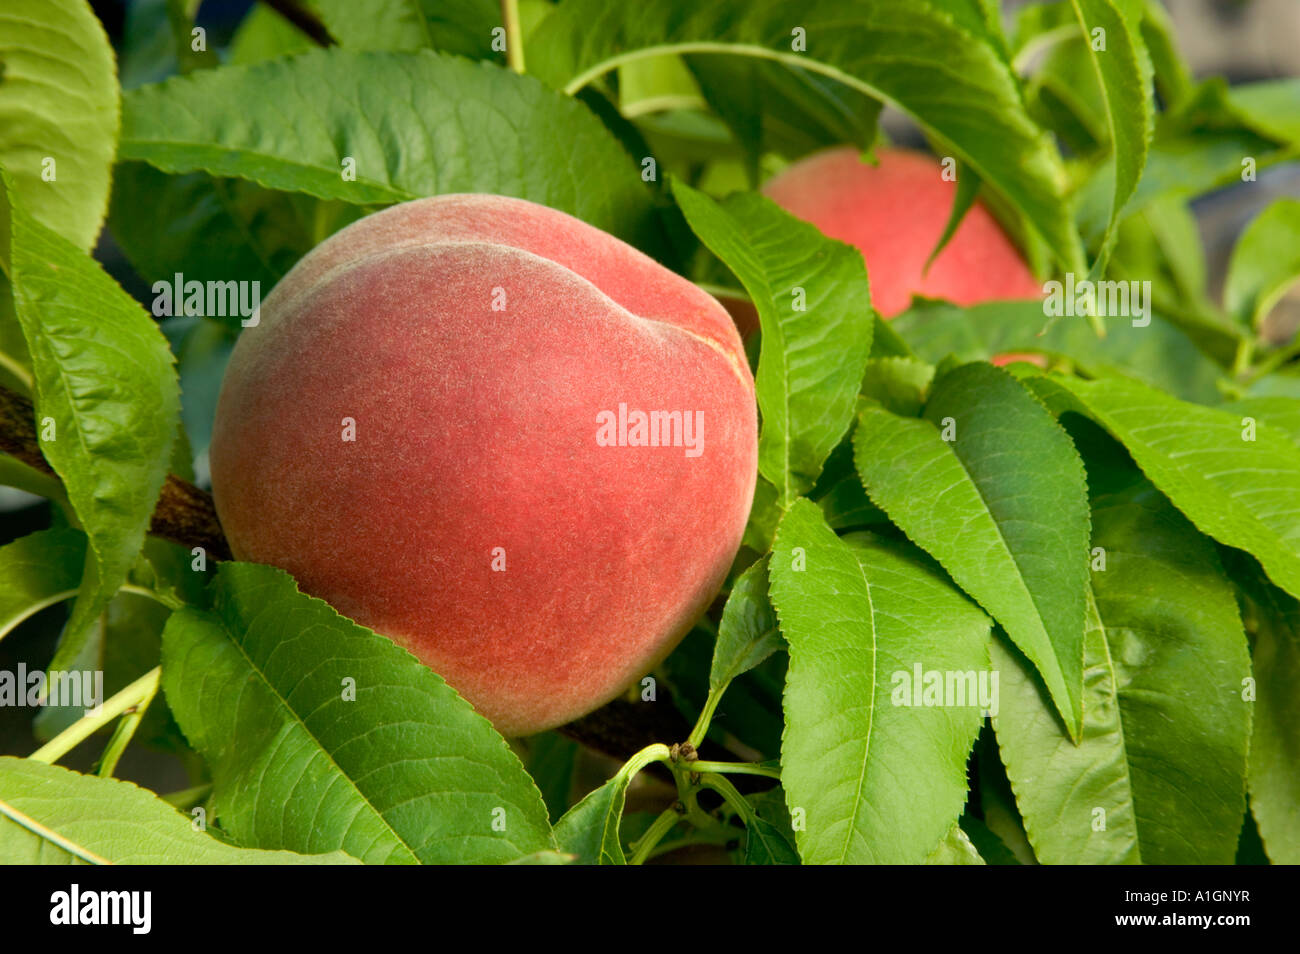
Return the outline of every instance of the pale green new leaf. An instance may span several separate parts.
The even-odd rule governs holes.
[[[439,677],[389,640],[336,614],[327,604],[299,593],[291,578],[279,570],[254,564],[224,563],[213,585],[214,610],[183,609],[172,615],[163,634],[163,689],[180,727],[212,771],[215,810],[223,828],[241,845],[312,852],[343,850],[369,863],[500,863],[555,847],[540,793],[502,737]]]
[[[804,821],[795,827],[799,853],[804,863],[920,863],[956,822],[966,795],[966,760],[982,719],[976,679],[987,667],[988,618],[915,550],[867,535],[840,538],[826,525],[816,504],[801,499],[788,511],[779,528],[771,560],[771,595],[791,654],[784,701],[786,728],[782,743],[782,781],[791,815]],[[951,687],[954,674],[961,674],[960,695],[930,705],[912,681],[918,666],[927,682],[934,672]]]
[[[415,53],[355,52],[333,48],[291,57],[200,72],[131,91],[124,97],[120,160],[141,160],[172,174],[202,170],[216,176],[247,178],[269,188],[362,204],[388,204],[441,193],[484,192],[524,198],[564,211],[637,244],[652,226],[652,200],[638,170],[616,139],[583,104],[548,89],[536,80],[492,65],[426,51]],[[344,176],[353,160],[355,178]]]
[[[193,827],[192,820],[149,792],[123,780],[82,775],[61,767],[0,755],[0,865],[59,864],[238,865],[357,864],[357,860],[340,851],[315,855],[243,849],[228,845]]]
[[[23,203],[35,220],[84,252],[93,246],[105,214],[119,122],[117,75],[113,51],[99,21],[87,0],[6,0],[0,8],[0,165],[6,168]]]
[[[987,9],[963,0],[884,0],[847,6],[840,0],[814,0],[792,6],[787,0],[668,0],[650,17],[636,4],[612,4],[599,0],[566,0],[530,36],[529,70],[557,88],[573,93],[620,64],[650,55],[704,53],[731,54],[776,60],[822,74],[908,112],[970,165],[977,175],[1020,209],[1067,267],[1082,272],[1082,248],[1062,196],[1065,185],[1063,166],[1049,136],[1028,117],[1002,42],[991,29]]]
[[[1048,864],[1231,864],[1245,807],[1245,773],[1251,714],[1242,692],[1251,665],[1233,591],[1224,577],[1212,544],[1144,480],[1134,487],[1094,501],[1094,544],[1105,551],[1105,569],[1094,570],[1086,645],[1083,737],[1076,746],[1059,730],[1039,681],[1014,649],[995,644],[993,665],[1001,671],[999,711],[994,720],[1000,750],[1035,854]]]
[[[1257,328],[1289,287],[1300,280],[1300,199],[1280,199],[1265,208],[1250,224],[1242,234],[1232,252],[1224,290],[1224,303],[1228,311],[1244,324]]]
[[[926,858],[924,863],[928,865],[986,865],[985,861],[959,823],[954,823],[953,827],[938,845]]]
[[[574,856],[550,850],[543,850],[505,863],[509,865],[546,866],[567,865],[573,861]]]
[[[90,541],[82,590],[51,668],[65,668],[84,645],[90,626],[125,578],[141,548],[167,469],[178,430],[179,392],[171,352],[153,320],[90,257],[39,223],[0,185],[0,265],[11,282],[16,315],[31,356],[35,380],[35,418],[43,454],[63,482],[69,500]]]
[[[1001,624],[1041,673],[1072,736],[1079,727],[1089,520],[1084,469],[1071,441],[1049,412],[1011,376],[986,364],[968,364],[942,376],[935,385],[922,420],[900,417],[875,406],[864,409],[855,435],[856,463],[868,494],[912,540],[939,561],[959,585]],[[940,428],[952,427],[954,440],[945,440]]]
[[[1090,381],[1055,376],[1034,378],[1028,382],[1058,413],[1072,410],[1092,418],[1123,444],[1149,479],[1204,533],[1225,544],[1245,550],[1258,559],[1273,582],[1293,595],[1300,595],[1300,451],[1285,431],[1260,421],[1252,430],[1242,425],[1241,415],[1181,401],[1127,378]]]
[[[815,228],[794,218],[767,199],[752,193],[737,194],[720,204],[674,179],[673,193],[694,233],[740,278],[758,311],[763,335],[755,388],[763,424],[759,442],[759,472],[776,486],[783,509],[813,486],[827,457],[850,427],[873,336],[869,287],[862,256],[852,247],[825,237]]]
[[[626,861],[621,842],[620,825],[630,778],[620,773],[591,792],[562,816],[555,826],[554,835],[561,851],[575,856],[575,863],[585,865],[625,865]]]
[[[719,626],[709,677],[710,690],[722,690],[735,678],[758,665],[782,645],[776,617],[769,601],[768,559],[766,555],[747,569],[736,581],[725,605]]]

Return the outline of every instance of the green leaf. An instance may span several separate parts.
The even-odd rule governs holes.
[[[125,96],[120,160],[141,160],[170,173],[205,171],[217,177],[248,178],[268,188],[361,204],[385,204],[443,193],[484,192],[524,198],[564,211],[637,244],[653,227],[653,203],[635,165],[616,140],[584,105],[547,89],[537,81],[488,64],[432,53],[353,52],[332,48],[288,58],[205,71],[132,91]],[[355,160],[355,180],[344,179],[344,160]]]
[[[1082,156],[1108,149],[1110,140],[1105,102],[1087,44],[1079,37],[1072,42],[1062,43],[1050,51],[1044,64],[1033,76],[1026,91],[1030,113],[1059,137],[1074,152]]]
[[[629,779],[619,774],[587,795],[556,823],[554,831],[560,850],[575,856],[575,863],[585,865],[626,864],[620,836],[619,825],[624,807]]]
[[[459,54],[476,59],[499,56],[492,51],[493,29],[501,27],[501,7],[493,0],[369,0],[364,5],[351,0],[312,0],[330,35],[346,48],[362,50],[412,51],[430,49]]]
[[[1192,76],[1190,68],[1177,47],[1176,32],[1172,21],[1160,0],[1146,0],[1141,29],[1143,39],[1152,60],[1154,79],[1166,108],[1175,108],[1185,99],[1192,87]]]
[[[915,358],[895,357],[872,358],[869,362],[862,386],[862,395],[876,401],[890,410],[905,416],[918,416],[923,409],[927,393],[935,375],[935,366]],[[851,457],[848,462],[852,465]]]
[[[1063,319],[1048,323],[1041,302],[992,302],[964,308],[942,302],[923,302],[893,319],[890,324],[910,342],[920,357],[935,364],[951,354],[964,361],[986,360],[1006,353],[1036,353],[1068,359],[1089,376],[1129,375],[1141,379],[1190,400],[1213,402],[1220,396],[1216,383],[1223,370],[1206,357],[1186,334],[1156,313],[1148,326],[1136,327],[1127,319],[1106,322],[1106,337],[1100,339],[1086,321]]]
[[[1265,423],[1286,433],[1294,444],[1300,447],[1300,398],[1276,396],[1246,397],[1219,405],[1218,409],[1231,413],[1241,419],[1248,417]]]
[[[1227,367],[1234,363],[1246,331],[1228,318],[1207,293],[1207,263],[1197,220],[1186,201],[1174,197],[1150,201],[1120,223],[1117,242],[1110,261],[1107,278],[1123,282],[1150,282],[1150,311],[1162,327],[1148,328],[1144,336],[1128,335],[1132,347],[1141,352],[1141,360],[1132,362],[1134,375],[1184,398],[1212,404],[1216,400],[1216,366]],[[1176,326],[1203,354],[1189,354],[1172,352],[1180,343],[1161,334],[1164,324]],[[1199,396],[1193,392],[1204,390],[1201,379],[1208,374],[1211,394]],[[1155,344],[1169,348],[1162,362]],[[1180,382],[1186,368],[1189,384]],[[1107,327],[1118,327],[1124,323],[1115,321]],[[1119,352],[1112,347],[1110,352],[1118,358]]]
[[[800,857],[807,863],[920,863],[954,824],[966,796],[965,761],[983,718],[975,684],[987,665],[988,619],[916,552],[865,534],[841,539],[828,528],[815,504],[801,499],[789,510],[779,527],[770,566],[772,597],[791,655],[784,702],[787,724],[782,746],[782,782],[792,817],[803,816],[804,826],[795,825]],[[951,687],[960,679],[963,698],[927,700],[912,682],[919,667],[926,686],[934,672]]]
[[[575,762],[581,749],[577,742],[554,731],[548,731],[528,738],[524,743],[528,747],[524,766],[538,787],[547,806],[548,818],[558,820],[569,807],[570,793],[573,786]]]
[[[756,815],[747,820],[746,829],[744,863],[748,865],[799,865],[799,856],[795,848],[778,827]]]
[[[1049,137],[1027,116],[1018,83],[990,26],[987,11],[963,0],[884,0],[847,7],[839,0],[812,0],[792,8],[786,0],[669,0],[648,17],[637,5],[605,3],[601,0],[567,0],[530,37],[529,69],[552,85],[573,93],[622,62],[669,53],[725,53],[774,60],[824,75],[909,113],[927,130],[952,145],[955,154],[1024,213],[1067,267],[1082,272],[1080,244],[1062,198],[1065,181],[1061,160]]]
[[[1251,745],[1249,781],[1252,809],[1270,860],[1277,864],[1300,864],[1300,767],[1300,711],[1297,707],[1295,686],[1300,685],[1300,615],[1293,608],[1289,623],[1265,625],[1256,636],[1255,653],[1257,679],[1259,683],[1255,733]]]
[[[959,823],[961,828],[984,863],[991,865],[1018,865],[1022,863],[1001,838],[989,828],[987,823],[969,813],[963,813]]]
[[[1294,145],[1300,143],[1300,78],[1289,77],[1278,79],[1232,86],[1227,92],[1227,98],[1236,114],[1259,131],[1277,141]]]
[[[795,158],[824,147],[851,144],[866,150],[875,141],[881,103],[860,90],[798,66],[779,61],[724,55],[693,55],[685,58],[708,104],[722,118],[745,149],[756,181],[759,161],[764,152]]]
[[[968,824],[968,834],[991,863],[1033,865],[1040,864],[1029,842],[1008,778],[1001,762],[995,735],[990,724],[985,725],[976,744],[976,778],[979,796],[977,805],[989,836],[1001,845],[1002,852],[1010,854],[1012,860],[1008,861],[1003,853],[985,850],[989,838],[976,838],[977,828]],[[991,655],[997,650],[995,644],[991,649]],[[1001,861],[995,861],[995,854],[999,854]],[[1000,671],[996,662],[993,671]]]
[[[1203,82],[1187,95],[1177,109],[1162,114],[1147,152],[1147,162],[1138,186],[1123,211],[1123,216],[1135,213],[1151,201],[1163,198],[1192,198],[1219,187],[1241,181],[1246,160],[1251,160],[1252,168],[1261,169],[1292,156],[1294,151],[1279,147],[1281,132],[1265,113],[1240,108],[1224,80],[1216,77]],[[1078,220],[1086,242],[1099,244],[1110,222],[1116,181],[1114,157],[1099,165],[1077,194]]]
[[[1255,440],[1248,440],[1239,415],[1180,401],[1139,383],[1123,379],[1088,381],[1054,376],[1034,378],[1027,382],[1056,412],[1075,411],[1093,419],[1125,446],[1143,472],[1202,532],[1227,545],[1241,548],[1259,559],[1272,581],[1293,595],[1300,595],[1300,484],[1300,452],[1286,432],[1261,422],[1255,426]]]
[[[982,865],[986,864],[979,852],[959,823],[954,823],[953,827],[937,846],[926,858],[924,863],[928,865]]]
[[[1094,571],[1085,648],[1084,732],[1077,746],[1060,732],[1040,683],[1016,652],[999,644],[993,650],[994,664],[1002,673],[999,711],[994,720],[1000,750],[1035,854],[1047,864],[1231,864],[1245,806],[1244,776],[1251,714],[1241,694],[1251,666],[1235,599],[1212,546],[1144,480],[1133,488],[1095,500],[1093,543],[1105,551],[1106,569]]]
[[[0,755],[0,863],[8,865],[55,864],[137,864],[160,865],[195,864],[231,865],[252,864],[356,864],[357,860],[342,852],[314,855],[242,849],[227,845],[193,827],[191,820],[149,792],[123,780],[82,775],[61,767]]]
[[[637,753],[607,782],[587,795],[558,821],[553,832],[560,851],[576,856],[576,863],[587,865],[626,864],[620,829],[628,788],[639,771],[650,762],[667,757],[669,753],[667,746],[653,745]]]
[[[770,547],[772,537],[781,514],[777,488],[760,474],[757,478],[751,511],[744,534],[743,544],[760,553],[766,552]]]
[[[747,569],[736,581],[723,610],[709,676],[710,690],[723,690],[733,679],[758,665],[782,645],[776,617],[768,599],[768,559],[764,557]]]
[[[84,252],[93,246],[105,213],[119,121],[118,87],[115,60],[102,26],[86,0],[6,0],[0,15],[0,165],[7,169],[13,185],[34,220]]]
[[[41,530],[0,546],[0,640],[29,617],[47,607],[77,594],[85,559],[86,539],[82,532],[68,528]]]
[[[259,282],[263,299],[280,278],[321,239],[299,216],[294,200],[316,201],[300,196],[270,191],[242,179],[215,179],[203,173],[171,176],[141,162],[123,162],[116,168],[109,222],[114,235],[138,273],[149,283],[160,280],[171,283],[178,272],[188,281],[227,281],[233,278]]]
[[[1104,99],[1113,157],[1113,189],[1109,219],[1092,275],[1096,277],[1102,273],[1114,241],[1116,227],[1141,178],[1153,129],[1152,67],[1140,33],[1141,9],[1133,0],[1071,0],[1085,35],[1085,47],[1091,56]],[[1104,47],[1098,51],[1094,37],[1104,40]]]
[[[863,483],[874,502],[915,542],[939,561],[955,581],[998,621],[1041,672],[1072,736],[1077,734],[1080,718],[1081,667],[1089,524],[1084,468],[1068,436],[1038,401],[1006,373],[985,364],[967,364],[938,379],[922,420],[898,417],[880,408],[865,408],[855,436],[856,458]],[[939,428],[952,427],[954,440],[945,440]]]
[[[927,270],[953,237],[978,196],[980,185],[979,177],[971,170],[960,165],[956,175],[956,186],[951,211],[943,232],[926,261],[923,272]]]
[[[695,233],[741,280],[758,310],[763,337],[755,386],[763,424],[759,442],[759,473],[778,488],[778,500],[783,508],[812,487],[826,459],[852,423],[856,398],[870,351],[873,331],[868,282],[862,256],[850,246],[825,238],[816,228],[792,217],[767,199],[751,193],[737,194],[720,204],[674,179],[673,194]]]
[[[1243,324],[1257,329],[1288,288],[1300,280],[1300,199],[1280,199],[1265,208],[1250,224],[1242,234],[1233,250],[1229,264],[1224,293],[1225,307]]]
[[[1300,684],[1300,602],[1262,581],[1262,574],[1252,565],[1245,580],[1234,574],[1242,588],[1243,603],[1253,635],[1254,717],[1247,772],[1251,811],[1269,859],[1276,864],[1300,864],[1300,728],[1300,699],[1295,690]]]
[[[240,844],[314,852],[342,849],[369,863],[501,863],[554,846],[542,797],[500,735],[441,679],[392,642],[338,615],[324,602],[302,595],[284,572],[255,564],[223,563],[213,585],[214,610],[183,609],[172,615],[163,635],[163,687],[178,722],[213,774],[215,809],[224,829]]]
[[[259,3],[253,5],[240,23],[227,49],[227,63],[235,65],[244,65],[264,60],[308,51],[316,48],[312,40],[269,6]],[[123,82],[123,89],[129,89],[141,84]],[[150,76],[149,81],[158,81],[162,76]]]
[[[32,359],[36,382],[35,415],[43,454],[64,483],[70,503],[90,539],[82,590],[51,668],[64,668],[85,645],[90,626],[126,576],[142,546],[178,431],[179,393],[170,350],[152,319],[88,256],[34,220],[16,201],[8,183],[0,192],[0,264],[12,284],[15,311]]]
[[[508,865],[544,865],[549,866],[570,864],[574,860],[572,855],[562,853],[549,850],[544,850],[507,862]]]

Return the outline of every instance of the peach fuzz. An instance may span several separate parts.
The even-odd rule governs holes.
[[[876,149],[877,165],[865,162],[855,147],[837,147],[811,155],[790,165],[766,183],[763,192],[788,212],[817,226],[824,234],[859,248],[867,265],[873,304],[882,317],[892,317],[907,308],[913,295],[947,300],[965,306],[991,300],[1041,298],[1041,288],[1016,248],[987,209],[978,201],[970,208],[953,237],[926,272],[925,264],[947,225],[957,185],[942,178],[942,167],[936,158],[914,150],[887,148]]]
[[[366,217],[329,238],[303,258],[265,300],[259,325],[244,329],[231,358],[219,399],[211,451],[213,490],[219,515],[236,558],[275,565],[292,573],[304,590],[404,646],[443,677],[506,735],[529,735],[588,713],[636,682],[668,654],[715,595],[739,546],[756,483],[757,425],[754,386],[739,337],[726,311],[703,291],[617,239],[566,214],[519,199],[487,195],[450,195],[412,201]],[[659,446],[642,446],[635,412],[679,412],[698,424],[698,449],[683,445],[669,425]],[[355,440],[344,440],[346,417],[355,421]]]

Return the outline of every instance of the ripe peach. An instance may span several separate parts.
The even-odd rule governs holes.
[[[738,334],[717,301],[628,245],[566,214],[522,200],[491,195],[449,195],[408,202],[362,219],[322,243],[299,262],[266,299],[259,324],[243,330],[223,381],[210,453],[217,510],[236,557],[282,567],[307,591],[410,649],[507,735],[530,734],[579,717],[614,697],[667,655],[717,591],[740,543],[755,484],[757,447],[754,387]]]
[[[857,247],[863,254],[869,274],[873,304],[882,317],[891,317],[907,308],[914,293],[970,306],[988,300],[1041,298],[1041,288],[1018,251],[986,208],[977,201],[969,210],[951,240],[927,270],[923,269],[948,221],[957,184],[941,177],[942,167],[934,157],[913,150],[884,148],[876,150],[878,166],[862,161],[855,147],[838,147],[801,159],[772,178],[763,188],[766,195],[789,212],[817,226],[826,235]]]

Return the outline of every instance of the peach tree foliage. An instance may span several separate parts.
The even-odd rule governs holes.
[[[1259,212],[1235,245],[1221,301],[1213,300],[1189,200],[1290,160],[1300,151],[1300,79],[1238,85],[1191,79],[1156,0],[1033,2],[1006,22],[993,1],[664,0],[662,16],[599,0],[520,0],[517,27],[489,0],[439,4],[308,2],[334,43],[324,47],[257,6],[220,51],[171,50],[167,19],[137,22],[115,53],[85,0],[8,0],[0,15],[0,387],[31,402],[28,422],[6,417],[0,481],[49,498],[50,525],[0,546],[0,637],[22,642],[56,604],[67,608],[50,668],[102,668],[111,698],[98,716],[47,706],[33,722],[40,748],[0,757],[0,861],[638,863],[685,842],[711,843],[740,863],[1213,863],[1300,858],[1300,344],[1269,332],[1268,315],[1300,275],[1300,202],[1282,199]],[[759,489],[725,597],[654,675],[690,732],[643,747],[592,791],[574,791],[576,744],[557,732],[509,744],[435,673],[266,566],[214,560],[149,533],[165,480],[200,481],[216,389],[239,322],[190,316],[156,322],[90,254],[104,222],[144,280],[245,278],[269,287],[323,237],[379,206],[446,192],[496,192],[550,205],[619,236],[708,288],[752,300],[762,329],[751,350],[760,416]],[[917,303],[888,325],[874,316],[862,257],[756,194],[760,172],[826,145],[874,143],[881,104],[900,108],[961,171],[948,237],[978,192],[992,204],[1040,274],[1151,281],[1152,321],[1047,319],[1040,303]],[[999,677],[996,707],[899,705],[897,674],[919,670]],[[193,787],[156,793],[112,777],[128,745],[181,753]],[[659,815],[627,810],[632,783],[657,764],[678,795]],[[87,775],[52,765],[81,743],[101,753]],[[11,431],[35,432],[47,467],[17,454]],[[1045,354],[1047,367],[988,364],[997,353]],[[197,808],[220,839],[189,824]]]

